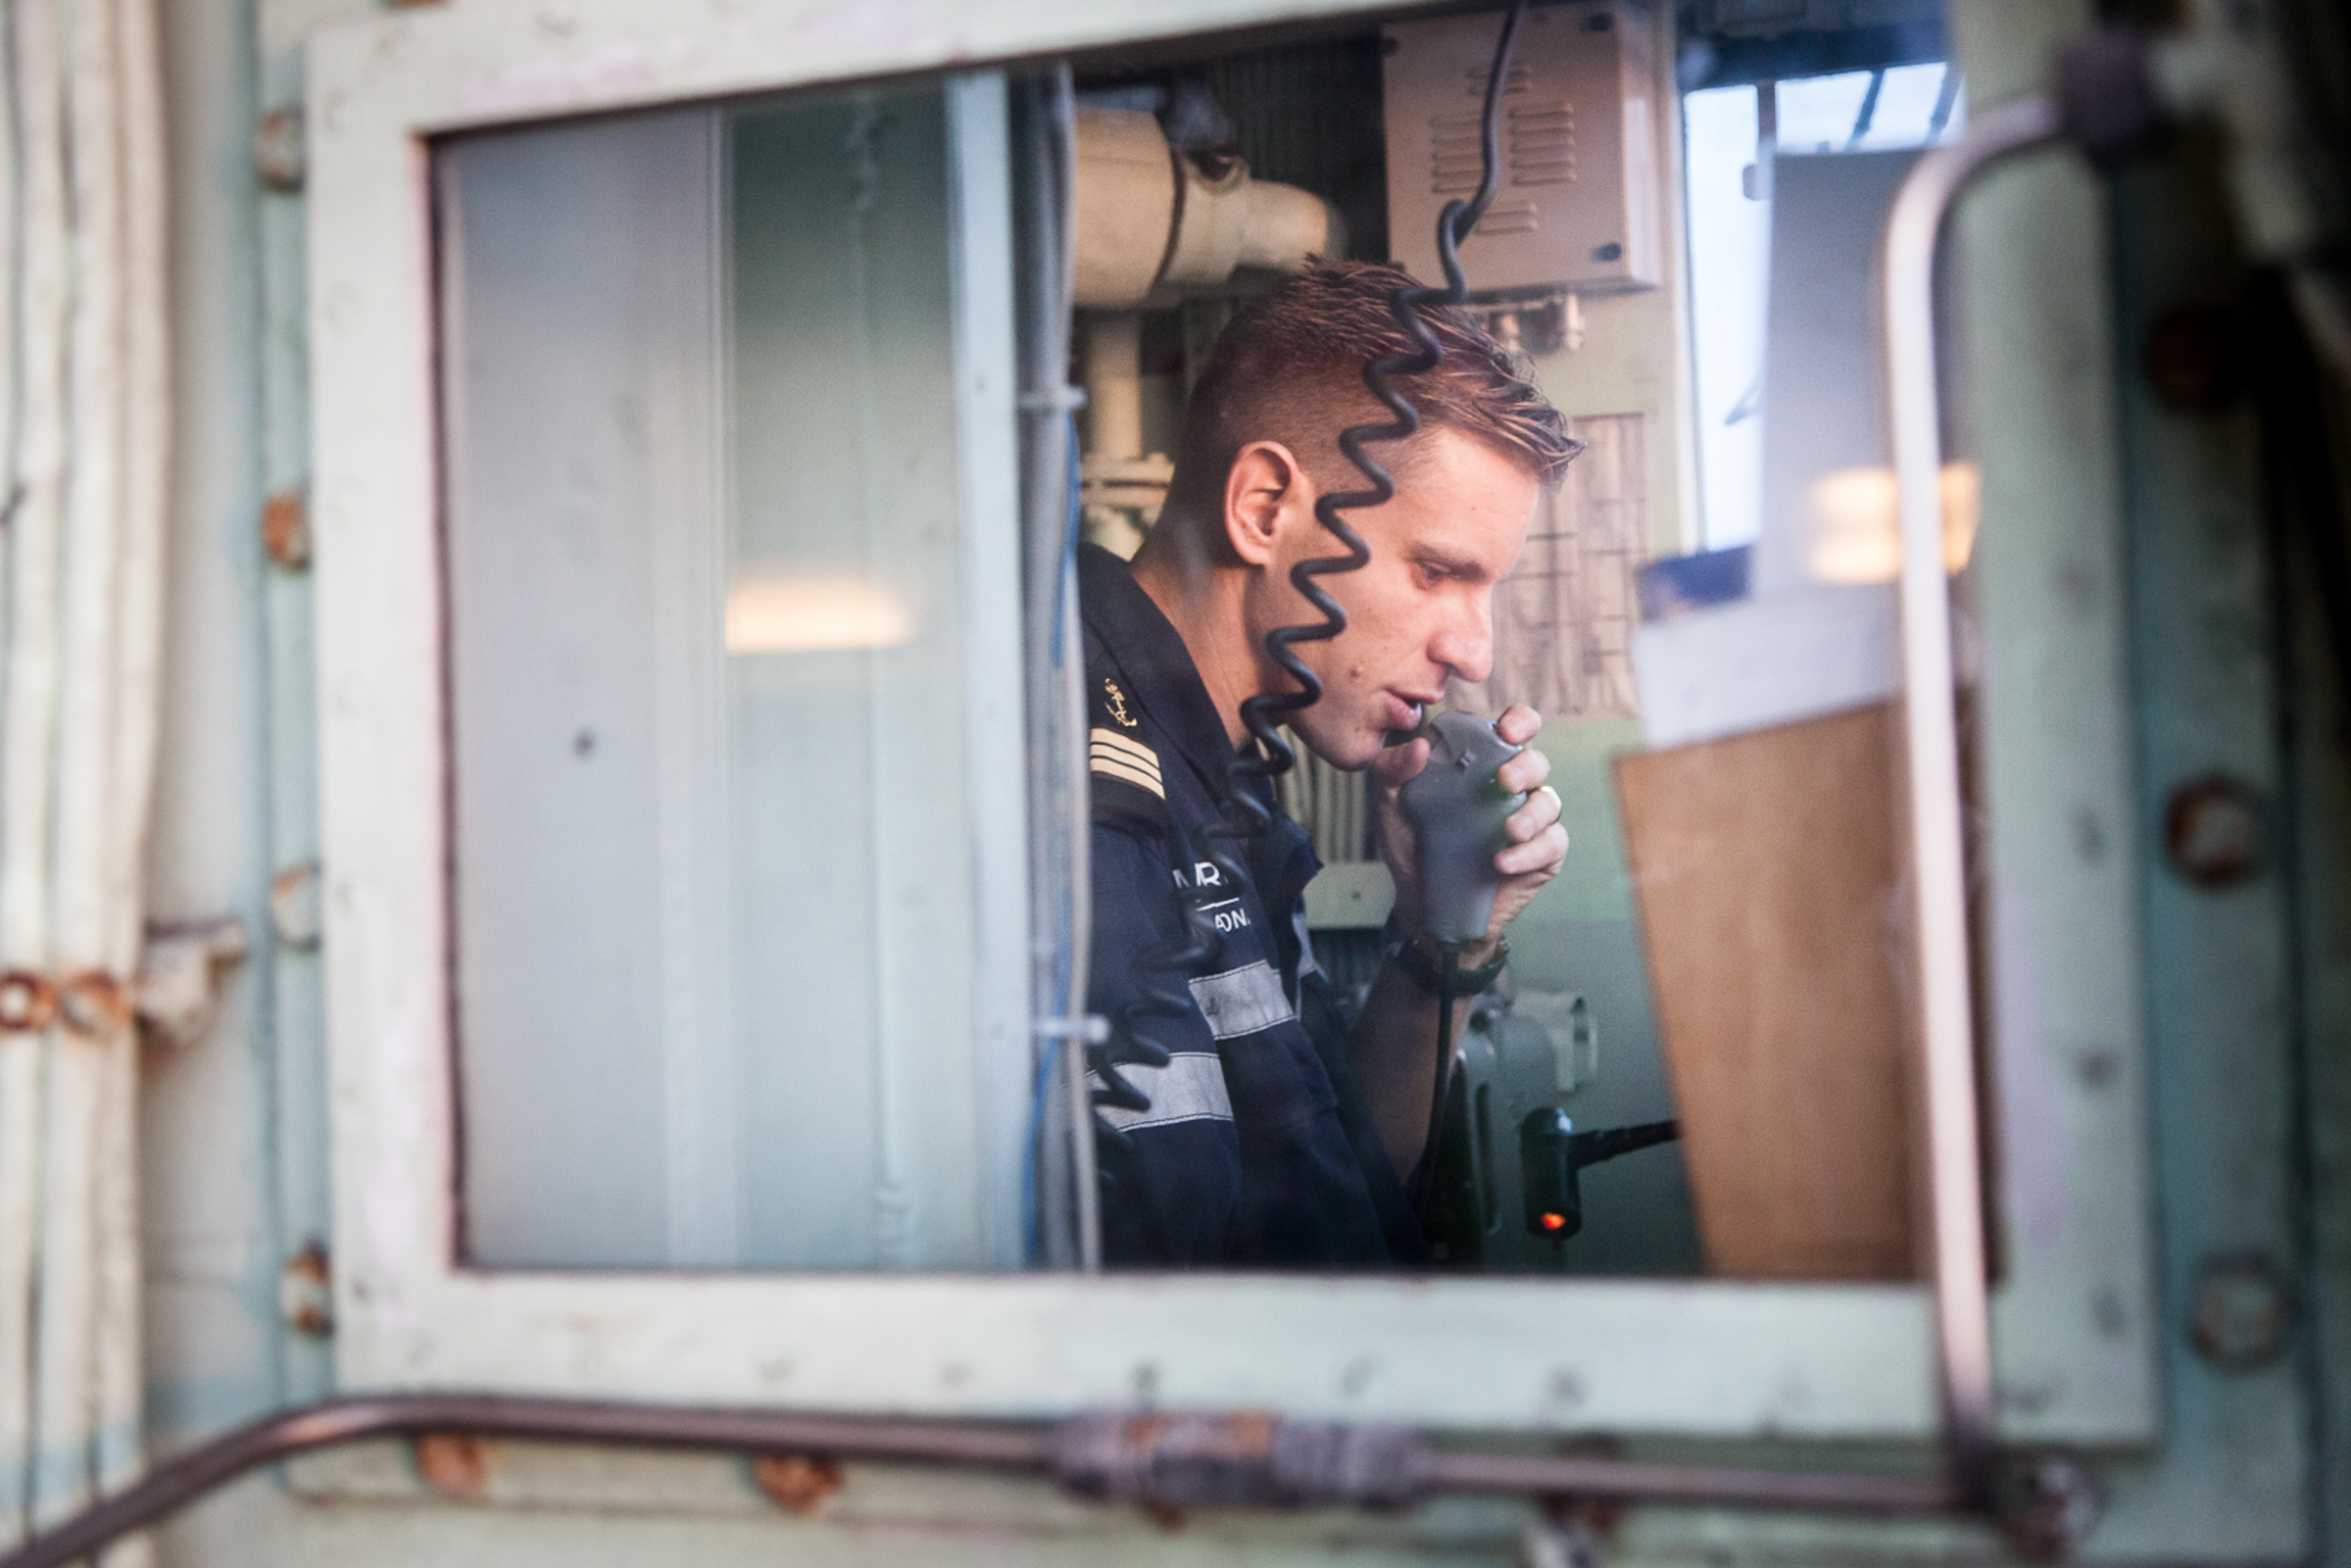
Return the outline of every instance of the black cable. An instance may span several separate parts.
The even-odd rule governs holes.
[[[1439,1012],[1432,1100],[1423,1148],[1412,1194],[1416,1212],[1424,1206],[1435,1177],[1438,1148],[1442,1138],[1445,1105],[1452,1076],[1454,990],[1458,979],[1459,948],[1449,944],[1442,948],[1438,991]]]
[[[1366,449],[1368,443],[1405,441],[1422,428],[1417,409],[1393,383],[1393,377],[1428,373],[1440,365],[1444,353],[1421,309],[1465,303],[1469,290],[1457,252],[1499,191],[1500,110],[1526,0],[1513,0],[1505,15],[1483,100],[1481,182],[1470,200],[1449,200],[1439,216],[1436,238],[1445,287],[1414,284],[1395,290],[1389,308],[1411,347],[1366,363],[1361,377],[1374,398],[1394,416],[1390,422],[1350,426],[1338,438],[1341,451],[1368,482],[1365,489],[1322,495],[1313,510],[1317,521],[1346,549],[1346,555],[1302,560],[1290,570],[1292,586],[1324,617],[1319,621],[1276,628],[1264,638],[1268,656],[1297,685],[1294,691],[1253,695],[1243,703],[1240,715],[1255,746],[1238,751],[1229,767],[1220,815],[1189,836],[1193,875],[1178,899],[1184,930],[1137,956],[1132,971],[1139,999],[1120,1010],[1108,1042],[1090,1051],[1090,1064],[1101,1083],[1094,1099],[1097,1106],[1146,1112],[1151,1103],[1120,1068],[1165,1066],[1172,1054],[1141,1032],[1144,1019],[1186,1016],[1196,1005],[1182,976],[1219,952],[1223,938],[1206,906],[1218,890],[1200,876],[1200,865],[1210,865],[1228,888],[1247,886],[1249,879],[1237,848],[1259,837],[1273,825],[1270,781],[1296,765],[1295,751],[1279,730],[1280,720],[1320,701],[1324,686],[1294,647],[1337,638],[1348,625],[1346,612],[1315,578],[1362,569],[1371,561],[1367,544],[1340,514],[1383,505],[1396,494],[1393,475]],[[1433,1163],[1435,1117],[1441,1114],[1451,1047],[1450,978],[1459,955],[1448,951],[1439,1025],[1438,1095],[1422,1169]],[[1098,1135],[1118,1143],[1125,1136],[1098,1120]]]
[[[1367,389],[1395,416],[1392,423],[1349,426],[1338,439],[1342,452],[1369,483],[1367,489],[1322,495],[1314,508],[1316,520],[1347,550],[1345,556],[1304,560],[1291,569],[1292,586],[1324,616],[1322,622],[1275,628],[1265,638],[1268,655],[1298,686],[1294,692],[1256,695],[1242,704],[1241,718],[1258,744],[1257,756],[1244,754],[1233,763],[1236,776],[1273,777],[1291,769],[1296,756],[1275,725],[1279,718],[1312,706],[1322,695],[1322,682],[1293,650],[1295,644],[1334,639],[1347,629],[1347,614],[1314,578],[1363,568],[1371,560],[1367,544],[1340,515],[1341,512],[1384,505],[1396,494],[1393,475],[1366,451],[1366,443],[1405,441],[1421,429],[1419,413],[1391,380],[1395,376],[1428,373],[1441,364],[1444,352],[1420,308],[1464,303],[1469,294],[1457,248],[1484,215],[1498,190],[1500,168],[1500,108],[1525,0],[1512,0],[1499,36],[1482,107],[1482,180],[1471,199],[1449,201],[1439,216],[1436,239],[1446,285],[1441,289],[1417,284],[1399,288],[1390,297],[1391,312],[1413,348],[1370,361],[1361,373]],[[1238,788],[1231,793],[1252,816],[1249,831],[1263,828],[1270,816],[1253,793]]]
[[[1580,1169],[1680,1139],[1679,1120],[1670,1119],[1572,1134],[1570,1163]]]

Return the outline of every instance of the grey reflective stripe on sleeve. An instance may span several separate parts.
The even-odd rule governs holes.
[[[1278,976],[1269,964],[1261,960],[1239,968],[1190,980],[1188,985],[1214,1037],[1220,1041],[1253,1033],[1291,1019],[1296,1015]]]
[[[1098,1112],[1110,1127],[1123,1132],[1141,1127],[1203,1120],[1232,1121],[1233,1114],[1219,1057],[1213,1053],[1174,1053],[1165,1066],[1122,1064],[1118,1072],[1151,1102],[1149,1109],[1140,1111],[1104,1105]],[[1091,1083],[1100,1088],[1100,1076],[1089,1075]]]

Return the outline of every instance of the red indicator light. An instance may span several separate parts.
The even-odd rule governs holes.
[[[1557,1231],[1565,1228],[1566,1218],[1562,1213],[1546,1211],[1541,1215],[1541,1224],[1547,1231]]]

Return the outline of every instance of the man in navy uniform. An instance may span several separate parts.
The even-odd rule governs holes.
[[[1230,779],[1247,698],[1297,689],[1265,653],[1266,632],[1323,618],[1290,583],[1295,563],[1344,553],[1313,514],[1320,495],[1366,488],[1336,443],[1344,428],[1390,418],[1362,382],[1365,363],[1405,347],[1388,304],[1403,273],[1362,264],[1323,263],[1249,303],[1226,328],[1193,393],[1166,505],[1132,565],[1089,546],[1080,563],[1092,767],[1094,939],[1089,1005],[1114,1025],[1095,1082],[1104,1259],[1127,1266],[1379,1267],[1423,1262],[1427,1251],[1406,1195],[1429,1123],[1438,1037],[1435,952],[1420,931],[1418,862],[1396,792],[1427,760],[1426,740],[1395,744],[1456,680],[1481,681],[1492,668],[1492,594],[1513,566],[1538,505],[1578,448],[1518,360],[1462,309],[1429,312],[1444,356],[1434,370],[1396,380],[1423,418],[1420,434],[1370,449],[1397,480],[1392,501],[1343,514],[1371,547],[1367,567],[1318,579],[1348,614],[1344,634],[1296,649],[1324,683],[1323,697],[1286,721],[1312,752],[1345,770],[1369,769],[1377,840],[1397,890],[1381,967],[1358,1016],[1345,1019],[1306,944],[1301,893],[1320,865],[1305,831],[1281,813],[1265,781]],[[1567,848],[1545,758],[1530,747],[1501,768],[1501,788],[1529,794],[1494,859],[1503,879],[1487,938],[1458,960],[1467,995],[1499,971],[1503,929],[1558,871]],[[1227,877],[1193,850],[1195,830],[1225,817],[1231,788],[1256,789],[1273,826],[1231,847],[1248,875]],[[1516,706],[1497,720],[1506,741],[1531,742],[1540,717]],[[1192,941],[1184,898],[1215,928],[1213,942]]]

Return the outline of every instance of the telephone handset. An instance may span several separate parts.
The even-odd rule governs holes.
[[[1425,913],[1423,931],[1432,941],[1456,949],[1485,940],[1495,897],[1503,877],[1494,864],[1495,854],[1509,845],[1503,823],[1528,797],[1503,791],[1496,777],[1498,769],[1524,748],[1501,739],[1494,720],[1450,710],[1431,716],[1417,733],[1432,744],[1428,763],[1400,790],[1400,801],[1416,839]]]

